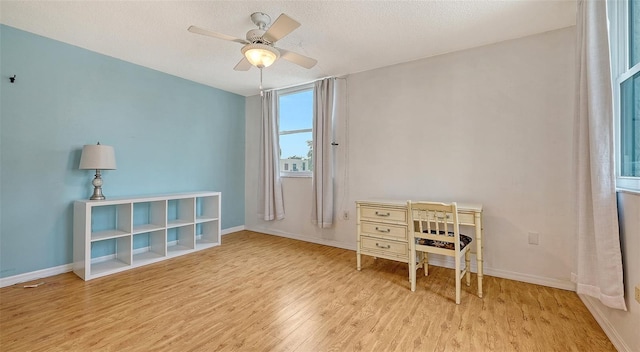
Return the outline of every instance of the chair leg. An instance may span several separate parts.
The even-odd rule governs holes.
[[[416,289],[416,253],[415,249],[411,249],[410,251],[409,266],[409,278],[411,291],[415,291]]]
[[[460,304],[461,290],[461,260],[460,255],[456,255],[455,258],[455,271],[456,293],[456,304]]]
[[[424,272],[424,276],[428,276],[428,253],[424,252],[423,263]]]
[[[471,282],[470,267],[470,252],[468,249],[465,253],[465,258],[466,278],[466,285],[469,286],[470,286]]]

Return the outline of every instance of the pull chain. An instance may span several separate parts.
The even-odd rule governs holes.
[[[263,89],[262,85],[263,81],[263,75],[262,68],[259,68],[260,72],[260,87],[259,85],[260,91],[260,95],[262,98],[263,94]]]

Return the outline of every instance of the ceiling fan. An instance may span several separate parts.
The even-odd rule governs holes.
[[[243,44],[241,51],[245,57],[234,67],[234,70],[241,71],[246,71],[250,69],[252,65],[261,69],[269,66],[279,58],[282,58],[305,68],[310,69],[316,65],[317,60],[297,53],[273,46],[276,42],[284,37],[300,26],[300,23],[283,13],[278,17],[274,23],[270,26],[271,20],[270,16],[261,12],[257,12],[250,15],[251,20],[259,28],[249,30],[246,35],[246,40],[200,28],[192,25],[188,29],[189,32],[199,34]]]

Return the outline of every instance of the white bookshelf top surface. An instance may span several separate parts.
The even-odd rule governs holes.
[[[174,200],[192,198],[212,196],[220,196],[222,192],[205,191],[201,192],[178,193],[159,195],[131,197],[123,197],[111,198],[103,200],[76,200],[75,203],[82,203],[91,206],[97,206],[114,205],[130,203],[134,203],[149,202],[167,200]]]

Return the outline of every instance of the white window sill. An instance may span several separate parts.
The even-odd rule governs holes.
[[[281,178],[312,178],[312,173],[310,172],[281,172],[280,175]]]
[[[638,196],[640,196],[640,190],[632,189],[620,188],[616,188],[616,190],[617,192],[626,193]]]
[[[640,178],[634,177],[617,177],[616,180],[616,190],[634,194],[640,194]]]

